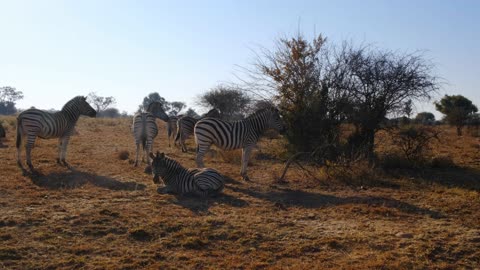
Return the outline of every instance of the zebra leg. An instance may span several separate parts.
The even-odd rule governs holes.
[[[182,131],[180,134],[180,142],[182,150],[182,152],[186,153],[187,151],[187,149],[185,143],[185,137]]]
[[[66,161],[66,157],[67,149],[70,137],[69,136],[61,138],[62,143],[61,144],[62,151],[61,152],[60,161],[62,165],[69,167],[69,165]]]
[[[137,142],[136,145],[136,156],[134,166],[137,167],[138,165],[139,152],[140,148],[140,143]]]
[[[147,141],[144,151],[144,155],[146,155],[146,158],[147,166],[144,171],[145,173],[150,174],[152,173],[152,170],[151,165],[152,161],[149,154],[152,150],[153,142],[151,141]]]
[[[30,169],[32,173],[35,173],[35,170],[32,163],[31,158],[31,152],[34,146],[36,135],[28,135],[27,138],[25,145],[26,151],[26,156],[27,164]]]
[[[21,154],[21,140],[19,143],[17,138],[17,165],[23,170],[24,170],[21,159],[22,159]]]
[[[250,181],[250,180],[247,174],[247,167],[251,152],[253,147],[249,146],[248,146],[242,149],[242,160],[241,171],[240,173],[242,177],[245,181]]]
[[[62,151],[62,147],[63,141],[62,143],[62,138],[59,138],[58,152],[58,156],[56,160],[57,164],[60,164],[61,166],[61,159]]]
[[[197,145],[197,152],[196,159],[196,163],[199,168],[203,168],[205,167],[204,164],[203,159],[206,153],[207,153],[211,146],[211,143],[207,144],[199,145]]]

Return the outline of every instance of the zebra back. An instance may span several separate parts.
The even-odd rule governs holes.
[[[152,153],[149,154],[152,159],[152,172],[154,176],[154,182],[158,184],[160,176],[162,178],[165,184],[170,190],[180,194],[187,194],[191,193],[201,195],[210,195],[218,192],[222,190],[224,186],[224,180],[223,176],[213,169],[209,168],[200,169],[196,168],[192,169],[187,169],[175,160],[168,157],[163,153],[157,152],[156,156]]]
[[[136,143],[142,143],[144,147],[147,141],[152,141],[158,134],[158,128],[155,120],[155,116],[149,113],[138,113],[134,115],[132,127],[132,131],[134,135]]]
[[[65,104],[60,111],[53,113],[46,111],[33,108],[23,111],[17,118],[17,125],[20,129],[19,132],[25,134],[39,136],[43,138],[52,138],[65,136],[69,136],[73,131],[75,125],[81,115],[85,115],[91,117],[96,117],[96,111],[89,105],[84,96],[76,96]]]
[[[247,145],[255,144],[264,131],[269,128],[273,128],[280,131],[284,129],[284,125],[277,110],[273,108],[268,108],[259,110],[248,117],[242,120],[231,122],[218,119],[206,118],[198,121],[194,129],[197,145],[205,144],[206,145],[212,143],[224,149],[235,149],[244,147]]]

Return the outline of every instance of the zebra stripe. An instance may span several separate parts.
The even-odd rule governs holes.
[[[194,128],[195,140],[197,147],[197,151],[196,162],[198,167],[204,167],[203,158],[211,146],[213,144],[222,149],[226,150],[230,150],[242,148],[242,162],[241,175],[245,180],[249,180],[246,170],[250,154],[263,132],[267,129],[272,128],[281,131],[285,128],[278,111],[274,108],[268,108],[259,110],[243,120],[232,122],[211,118],[206,118],[198,121]]]
[[[217,109],[212,109],[199,119],[194,118],[189,116],[184,116],[178,119],[177,124],[177,134],[175,138],[175,142],[176,144],[179,140],[182,150],[182,152],[187,152],[187,149],[185,144],[185,140],[189,138],[194,132],[194,127],[195,125],[199,120],[208,117],[217,118],[221,117]]]
[[[149,154],[152,159],[152,170],[154,177],[154,183],[159,183],[159,178],[161,177],[165,184],[165,188],[160,188],[158,192],[165,193],[172,193],[182,195],[186,195],[191,194],[205,197],[208,196],[216,195],[224,189],[224,177],[215,170],[210,168],[206,168],[200,169],[196,168],[192,169],[187,169],[182,166],[176,161],[166,156],[162,153],[157,152],[156,156],[151,153]]]
[[[138,162],[140,147],[141,144],[143,149],[142,161],[144,161],[146,156],[148,165],[152,164],[151,163],[147,153],[152,152],[153,142],[158,134],[158,128],[156,122],[156,117],[164,121],[168,121],[168,117],[163,110],[161,103],[157,102],[152,102],[148,107],[146,112],[140,112],[134,115],[133,119],[132,130],[134,136],[136,148],[136,157],[135,161],[134,166],[138,166]]]
[[[21,160],[21,144],[25,137],[25,143],[27,164],[32,172],[35,171],[31,161],[31,151],[33,148],[37,137],[44,139],[59,138],[59,156],[57,162],[68,167],[66,160],[66,152],[70,137],[75,132],[74,128],[81,114],[91,117],[96,117],[96,111],[91,107],[83,96],[77,96],[66,103],[60,112],[52,113],[36,109],[28,109],[19,114],[17,118],[17,139],[16,143],[17,151],[17,164],[23,171],[23,166]]]

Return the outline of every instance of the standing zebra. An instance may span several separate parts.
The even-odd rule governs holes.
[[[75,132],[74,128],[81,114],[91,117],[96,117],[96,111],[89,105],[84,96],[77,96],[66,103],[60,112],[52,113],[36,109],[28,109],[19,114],[17,118],[17,137],[16,141],[17,153],[17,165],[24,170],[21,160],[21,144],[25,137],[25,143],[27,164],[32,172],[35,172],[34,168],[31,161],[31,151],[33,148],[37,136],[43,139],[55,138],[59,138],[59,155],[57,162],[62,165],[69,166],[65,160],[68,143],[71,135]]]
[[[205,168],[201,169],[195,168],[191,169],[187,169],[182,166],[176,161],[157,151],[156,157],[153,153],[150,153],[150,157],[152,158],[153,178],[154,183],[158,184],[161,176],[166,186],[157,190],[160,193],[172,193],[182,195],[188,195],[190,194],[204,197],[217,195],[224,189],[224,177],[215,170],[210,168]]]
[[[273,108],[266,108],[257,111],[243,120],[232,122],[224,121],[212,118],[206,118],[198,121],[194,128],[195,140],[197,147],[197,151],[196,162],[198,167],[204,167],[203,158],[206,153],[213,144],[222,149],[227,150],[242,148],[242,158],[241,175],[244,180],[248,181],[247,170],[247,166],[250,154],[263,132],[267,129],[272,128],[282,132],[285,127],[277,109]]]
[[[177,116],[169,116],[167,123],[167,135],[169,147],[171,147],[171,143],[170,142],[171,138],[175,138],[177,136],[178,132],[177,126],[177,122],[180,117],[183,117],[183,115],[179,115]],[[174,143],[175,145],[175,140]]]
[[[149,104],[146,112],[140,112],[134,115],[133,120],[132,131],[135,139],[136,149],[136,157],[134,165],[135,167],[138,166],[138,160],[140,147],[140,143],[143,148],[142,162],[146,157],[148,165],[152,164],[151,163],[148,154],[152,150],[153,142],[158,133],[158,128],[156,122],[156,117],[164,121],[168,121],[168,116],[164,111],[160,102],[153,102]]]
[[[185,144],[185,140],[189,138],[194,132],[194,127],[197,122],[201,119],[208,117],[214,118],[218,118],[220,117],[220,113],[216,109],[212,109],[199,119],[194,118],[189,116],[184,116],[178,119],[177,124],[177,134],[175,138],[175,142],[176,144],[179,140],[182,150],[182,152],[187,152],[187,149]]]

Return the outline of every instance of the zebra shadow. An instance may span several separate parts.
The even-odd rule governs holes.
[[[419,207],[409,203],[386,197],[365,195],[366,196],[359,196],[339,197],[332,195],[302,191],[301,190],[281,189],[265,192],[256,191],[251,189],[247,189],[236,187],[230,187],[231,191],[242,193],[249,196],[272,202],[274,206],[286,210],[288,207],[317,208],[329,207],[350,204],[358,204],[372,206],[379,206],[396,209],[401,212],[406,213],[429,216],[433,218],[441,218],[445,216],[439,212],[424,208]]]
[[[143,184],[131,181],[127,182],[123,182],[110,177],[102,176],[91,173],[74,170],[71,170],[67,172],[55,172],[44,175],[40,173],[27,175],[36,186],[51,189],[73,189],[81,187],[87,184],[91,184],[95,186],[111,190],[119,190],[130,191],[143,190],[147,187]]]
[[[211,206],[218,205],[227,205],[235,207],[245,207],[249,205],[247,201],[234,197],[228,194],[222,193],[215,197],[204,198],[192,196],[180,196],[176,195],[174,199],[173,198],[168,201],[172,203],[188,209],[197,214],[210,214],[209,210]]]

